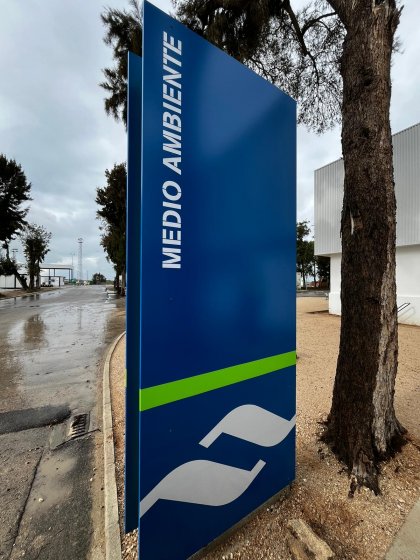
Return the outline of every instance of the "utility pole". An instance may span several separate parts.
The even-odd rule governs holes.
[[[71,280],[73,280],[74,274],[73,262],[73,258],[76,254],[75,253],[71,253],[71,267],[72,265],[71,274]]]
[[[78,280],[83,283],[83,269],[82,256],[82,252],[83,238],[78,238],[78,242],[79,246],[78,251]]]

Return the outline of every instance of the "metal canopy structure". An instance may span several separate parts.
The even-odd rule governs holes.
[[[73,279],[74,277],[74,268],[72,265],[62,264],[47,264],[43,263],[41,266],[41,276],[46,276],[42,274],[42,271],[47,271],[48,269],[48,276],[63,276],[65,275],[56,274],[56,271],[65,271],[69,281]],[[53,274],[51,274],[51,271],[53,271]]]

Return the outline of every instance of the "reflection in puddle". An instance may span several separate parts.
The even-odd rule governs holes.
[[[33,348],[41,348],[47,346],[46,335],[46,326],[44,321],[40,315],[35,315],[28,318],[23,327],[24,341],[25,344]]]
[[[16,351],[16,345],[11,342],[7,336],[0,341],[0,383],[1,387],[0,394],[0,413],[9,410],[12,404],[15,408],[25,408],[25,401],[23,392],[22,392],[20,383],[22,378],[23,370],[23,365],[20,355]]]
[[[81,331],[82,329],[82,322],[83,310],[80,306],[77,310],[77,322],[78,330]]]
[[[36,301],[26,298],[26,305],[22,300],[19,306],[0,310],[0,407],[14,408],[14,403],[18,400],[24,400],[25,405],[19,408],[35,407],[49,404],[67,404],[73,410],[81,408],[90,409],[96,400],[96,383],[101,359],[108,344],[124,329],[124,302],[105,303],[102,294],[99,290],[92,288],[82,292],[70,289],[63,291],[61,298],[51,298],[41,297]]]

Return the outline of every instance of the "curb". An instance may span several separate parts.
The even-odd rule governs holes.
[[[104,529],[105,537],[105,554],[106,560],[122,560],[117,494],[113,432],[110,386],[110,364],[113,353],[120,339],[125,335],[125,330],[112,344],[108,352],[105,362],[103,373],[103,425],[104,447],[104,485],[105,519]]]
[[[420,520],[420,499],[414,505],[396,536],[394,541],[391,546],[386,555],[385,560],[415,560],[419,558],[420,542],[419,532]]]

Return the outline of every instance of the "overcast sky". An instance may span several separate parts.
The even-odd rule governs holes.
[[[71,263],[73,253],[75,267],[77,263],[77,237],[83,237],[84,275],[101,272],[112,278],[113,272],[100,245],[99,223],[96,219],[95,188],[104,185],[104,170],[126,159],[126,138],[124,127],[105,115],[103,104],[104,91],[97,85],[102,81],[101,69],[112,64],[112,50],[103,43],[104,29],[99,18],[104,6],[126,8],[129,0],[0,0],[0,152],[20,163],[32,185],[32,198],[29,221],[44,225],[53,235],[50,254],[46,257],[49,263]],[[420,50],[420,36],[417,31],[420,9],[419,2],[406,2],[398,32],[403,44],[403,53],[395,56],[393,68],[393,96],[391,108],[391,125],[394,133],[420,121],[420,65],[418,61]],[[341,156],[340,132],[338,128],[321,136],[309,133],[303,128],[298,129],[298,218],[313,221],[313,171]],[[167,11],[172,11],[170,0],[154,0],[154,4]],[[21,249],[17,258],[23,260]]]

